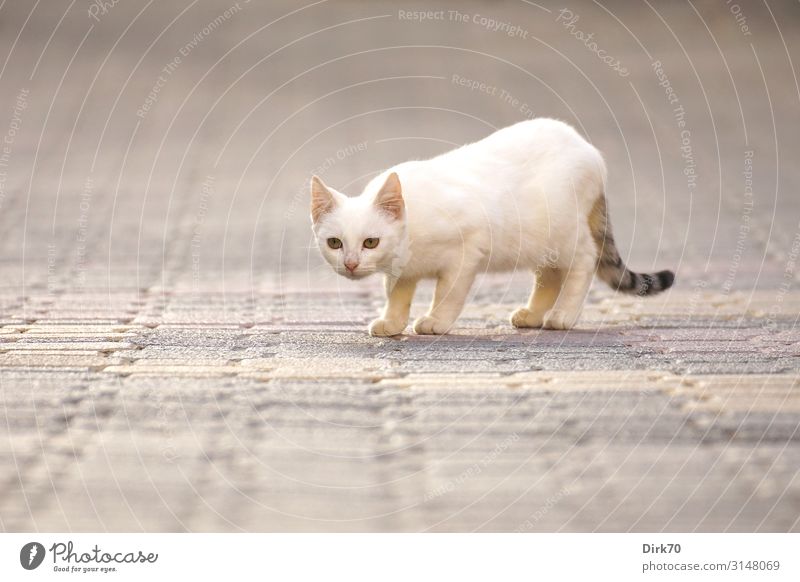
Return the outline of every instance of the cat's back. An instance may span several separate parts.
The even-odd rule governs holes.
[[[569,124],[553,118],[538,118],[519,122],[498,130],[482,139],[449,151],[427,160],[412,160],[394,166],[373,179],[366,189],[367,193],[373,194],[384,182],[390,172],[398,172],[404,196],[411,207],[418,198],[427,203],[452,206],[453,203],[500,198],[508,191],[521,191],[520,185],[537,181],[542,185],[571,179],[587,170],[601,179],[605,171],[601,154]]]
[[[575,148],[583,150],[595,150],[571,125],[559,120],[550,118],[536,118],[519,122],[496,131],[483,139],[453,151],[454,155],[459,152],[468,155],[499,155],[508,154],[516,151],[524,154],[547,153],[562,151],[566,148]]]

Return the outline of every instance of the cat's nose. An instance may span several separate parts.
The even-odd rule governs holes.
[[[358,267],[359,263],[357,260],[352,260],[350,259],[345,261],[345,267],[352,273],[354,273],[355,269]]]

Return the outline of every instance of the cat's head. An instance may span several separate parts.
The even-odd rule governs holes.
[[[349,197],[327,186],[315,175],[311,182],[311,214],[313,229],[321,254],[337,273],[350,279],[360,279],[376,272],[390,273],[395,265],[405,239],[405,208],[400,181],[396,173],[392,172],[383,180],[373,180],[359,197]]]

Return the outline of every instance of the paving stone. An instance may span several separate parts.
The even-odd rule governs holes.
[[[0,346],[0,352],[11,352],[15,353],[24,352],[73,353],[106,353],[133,348],[133,344],[121,341],[113,342],[108,342],[98,341],[92,342],[86,341],[82,342],[58,340],[44,341],[39,341],[26,338],[22,338],[15,342],[5,343]]]
[[[77,369],[99,370],[106,366],[110,362],[106,357],[83,353],[63,355],[57,352],[48,354],[36,353],[26,354],[8,353],[0,354],[0,368],[13,367],[30,369],[39,368]]]

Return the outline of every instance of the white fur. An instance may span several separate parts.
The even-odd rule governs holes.
[[[446,333],[460,313],[475,276],[480,272],[525,269],[536,273],[537,284],[527,306],[512,314],[512,323],[519,327],[571,328],[577,321],[596,266],[597,250],[590,233],[587,217],[603,188],[606,172],[601,154],[566,123],[550,119],[534,119],[506,127],[481,140],[428,160],[405,162],[383,172],[370,182],[359,197],[349,198],[328,187],[333,204],[313,226],[323,256],[339,274],[356,279],[379,271],[386,275],[387,303],[382,316],[370,325],[372,335],[394,335],[404,330],[417,280],[434,277],[438,282],[431,310],[413,324],[416,333]],[[400,178],[405,215],[395,220],[373,203],[392,172]],[[325,243],[330,236],[343,240],[343,249],[333,251]],[[361,243],[368,237],[381,238],[377,249],[365,249]],[[343,265],[347,259],[360,263],[351,275]]]

